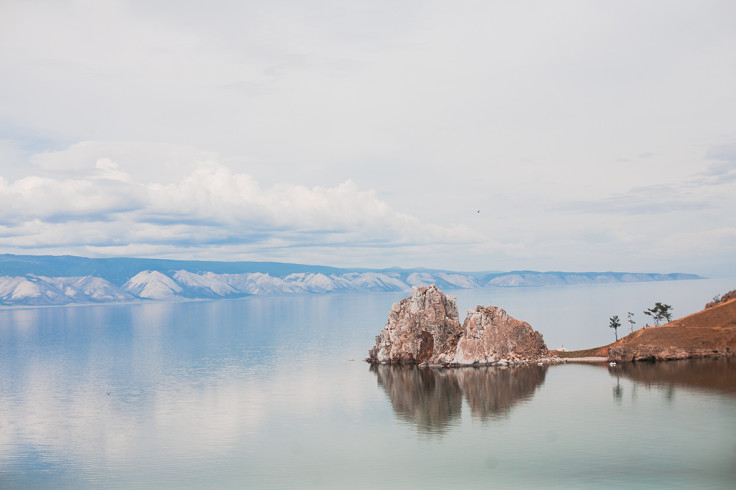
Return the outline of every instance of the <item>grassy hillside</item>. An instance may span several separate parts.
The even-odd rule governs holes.
[[[672,358],[722,356],[736,355],[736,299],[732,299],[663,325],[640,329],[611,344],[589,349],[565,352],[554,351],[561,358],[608,356],[611,348],[616,349],[620,352],[633,352],[635,356],[646,358],[651,354],[655,358]]]

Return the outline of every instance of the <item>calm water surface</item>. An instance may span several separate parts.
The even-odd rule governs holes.
[[[584,488],[733,488],[736,483],[736,361],[710,361],[620,365],[565,365],[545,367],[438,370],[366,365],[361,362],[386,320],[391,304],[407,295],[402,293],[250,299],[229,301],[0,310],[0,488]],[[605,344],[612,340],[608,316],[640,311],[659,300],[673,305],[678,316],[696,311],[715,294],[735,288],[734,281],[705,281],[556,288],[502,289],[456,291],[461,311],[478,304],[498,304],[541,331],[551,348],[564,344],[573,348]]]

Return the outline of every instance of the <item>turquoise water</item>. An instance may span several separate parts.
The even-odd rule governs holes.
[[[391,304],[407,294],[367,294],[245,299],[228,301],[0,310],[0,488],[612,488],[733,488],[736,477],[736,364],[732,361],[687,361],[660,364],[531,366],[527,368],[436,370],[372,366],[361,362],[386,320]],[[717,281],[682,282],[548,289],[456,291],[461,311],[478,304],[499,304],[543,333],[551,347],[583,334],[592,341],[579,347],[608,343],[612,336],[606,320],[620,304],[624,314],[631,302],[670,302],[681,315],[698,309],[715,294],[727,291],[727,285]],[[529,317],[544,318],[542,327]]]

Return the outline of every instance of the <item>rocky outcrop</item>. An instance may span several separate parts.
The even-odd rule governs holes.
[[[455,351],[454,356],[450,362],[457,365],[490,364],[498,363],[504,361],[514,363],[520,360],[531,360],[547,356],[547,348],[540,333],[532,329],[528,323],[512,318],[502,308],[495,306],[484,307],[479,306],[469,311],[463,325],[463,332]]]
[[[434,285],[428,287],[416,287],[412,289],[412,296],[394,304],[386,324],[376,340],[376,344],[369,352],[368,362],[387,364],[418,364],[451,366],[520,364],[545,359],[548,353],[541,334],[533,330],[529,324],[512,318],[502,308],[479,306],[469,311],[463,325],[459,323],[455,297],[445,295]]]
[[[389,314],[388,320],[380,335],[376,337],[376,346],[368,352],[372,362],[406,364],[437,363],[439,359],[452,358],[461,333],[456,299],[441,292],[434,284],[428,287],[412,287],[412,296],[394,304]]]

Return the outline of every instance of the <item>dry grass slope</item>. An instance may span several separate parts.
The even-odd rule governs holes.
[[[553,353],[562,358],[608,356],[610,351],[611,357],[625,360],[633,352],[634,357],[644,358],[661,359],[669,359],[695,357],[719,357],[736,355],[736,299],[731,299],[693,314],[662,325],[640,329],[611,344],[586,350]],[[626,354],[621,358],[622,353]]]

